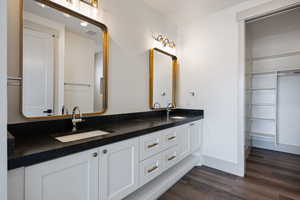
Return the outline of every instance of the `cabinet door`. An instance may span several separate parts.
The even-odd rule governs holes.
[[[88,151],[46,162],[25,168],[25,200],[98,200],[98,168],[99,162],[97,149],[93,151]]]
[[[179,160],[183,159],[184,158],[188,155],[190,154],[191,148],[191,140],[189,128],[189,125],[184,125],[176,128],[177,135],[178,139],[178,154]]]
[[[191,143],[191,151],[192,153],[200,149],[202,140],[202,121],[199,121],[189,124],[189,128]]]
[[[135,191],[138,187],[138,171],[139,173],[138,164],[138,150],[139,142],[138,138],[136,138],[113,144],[101,148],[100,169],[100,190],[101,200],[121,200],[129,194]]]

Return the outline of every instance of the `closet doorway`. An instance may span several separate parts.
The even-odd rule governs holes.
[[[246,139],[245,143],[246,149],[246,159],[252,148],[258,148],[293,154],[300,155],[300,25],[299,21],[300,17],[300,8],[298,7],[268,16],[250,20],[246,24],[246,89],[245,93],[246,115]]]

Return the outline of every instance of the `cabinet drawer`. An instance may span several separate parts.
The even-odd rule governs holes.
[[[164,170],[167,170],[168,169],[177,163],[179,160],[178,146],[176,146],[164,152],[163,153],[164,166]]]
[[[177,132],[178,128],[171,128],[170,130],[169,128],[163,136],[164,138],[164,149],[166,149],[170,147],[174,146],[178,144],[178,137]]]
[[[149,135],[147,135],[140,137],[140,160],[144,160],[158,153],[163,150],[164,143],[164,139],[163,134],[164,136],[165,131],[160,131]]]
[[[147,183],[153,179],[158,176],[163,172],[164,168],[164,163],[163,159],[162,154],[158,154],[158,155],[152,157],[140,163],[140,187]]]

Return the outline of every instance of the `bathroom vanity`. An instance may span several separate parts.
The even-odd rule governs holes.
[[[19,112],[12,114],[12,109],[7,110],[10,116],[8,130],[14,140],[14,147],[8,157],[8,200],[119,200],[123,199],[152,200],[157,198],[196,165],[200,164],[201,152],[203,110],[176,109],[177,57],[160,49],[151,47],[149,54],[149,70],[149,112],[101,116],[108,108],[109,29],[106,25],[53,1],[41,0],[21,0],[20,24],[21,62],[18,77],[12,76],[11,81],[16,81],[13,86],[19,89],[19,98],[8,98],[12,105],[17,105],[14,101],[20,102],[20,106],[11,106]]]
[[[165,111],[159,111],[87,118],[79,127],[78,132],[83,132],[99,130],[107,130],[110,134],[64,143],[56,139],[53,135],[65,135],[71,127],[71,120],[67,119],[42,122],[35,122],[10,125],[9,130],[15,136],[16,144],[14,152],[9,158],[8,163],[10,171],[8,175],[9,181],[9,200],[48,200],[57,199],[72,200],[76,199],[97,200],[114,200],[126,198],[133,199],[153,199],[158,197],[199,162],[201,151],[203,111],[174,109],[169,119],[166,119]],[[163,184],[163,180],[169,182]],[[159,188],[154,187],[159,184]]]

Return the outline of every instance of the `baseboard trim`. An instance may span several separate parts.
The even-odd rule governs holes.
[[[199,157],[191,155],[186,158],[173,167],[162,174],[152,181],[148,183],[142,187],[132,194],[125,198],[125,200],[153,200],[157,199],[170,188],[178,181],[187,173],[198,163],[199,163]]]
[[[243,176],[240,174],[239,165],[236,163],[230,162],[219,159],[212,157],[203,155],[202,158],[203,165],[208,167],[212,168],[229,173],[234,175],[241,176]]]
[[[300,147],[291,145],[280,144],[276,145],[273,141],[269,141],[263,140],[252,139],[251,146],[254,147],[270,150],[282,152],[289,153],[293,154],[300,155]]]

